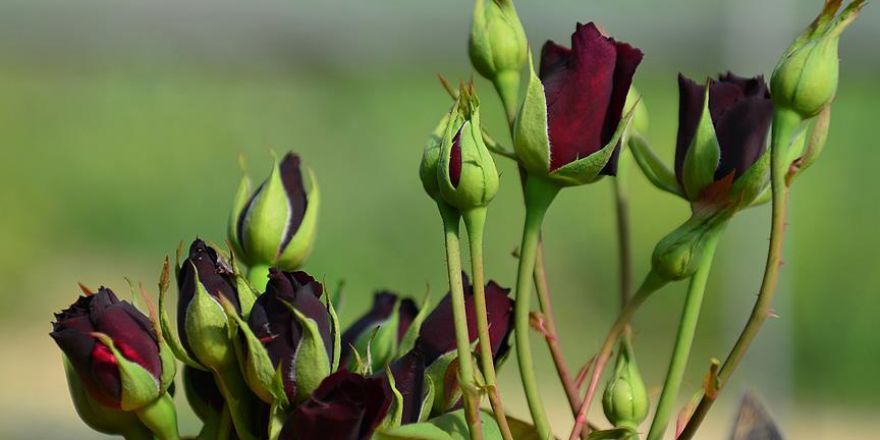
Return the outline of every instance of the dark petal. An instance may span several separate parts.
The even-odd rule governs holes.
[[[302,223],[307,206],[307,199],[305,187],[303,181],[299,156],[289,152],[284,157],[279,165],[280,169],[282,182],[289,202],[290,214],[284,236],[278,251],[279,253],[287,246]]]
[[[554,75],[558,70],[566,68],[568,62],[571,56],[571,50],[552,41],[548,40],[542,47],[539,71],[539,77],[544,78]]]
[[[461,126],[452,141],[449,168],[449,179],[453,186],[457,188],[460,180],[462,168],[461,144],[461,137],[464,126]]]
[[[50,335],[66,356],[90,395],[109,406],[118,407],[119,403],[118,398],[107,395],[103,388],[96,383],[91,370],[92,364],[91,358],[96,342],[95,338],[90,334],[93,330],[87,317],[69,319],[66,324],[70,327],[55,329]]]
[[[413,300],[409,298],[402,299],[398,309],[398,343],[402,341],[403,338],[409,329],[419,312],[419,308]]]
[[[224,405],[224,400],[222,394],[215,381],[213,373],[196,369],[188,366],[183,366],[183,379],[186,384],[186,388],[188,399],[196,398],[200,401],[206,404],[219,414],[222,410]],[[210,414],[198,414],[201,420],[205,420]],[[190,405],[195,409],[199,407],[198,405]],[[193,394],[192,398],[189,394]]]
[[[694,82],[683,75],[679,73],[678,77],[679,91],[679,119],[675,157],[675,174],[680,185],[682,181],[682,173],[685,157],[696,132],[702,112],[705,87]]]
[[[639,50],[626,43],[616,42],[617,59],[613,79],[613,88],[603,129],[602,146],[606,146],[613,136],[621,120],[628,92],[636,69],[643,57],[643,53]],[[616,175],[620,146],[619,141],[608,162],[601,173],[605,175]]]
[[[352,346],[363,333],[370,331],[382,322],[388,319],[394,310],[394,307],[397,302],[397,295],[391,292],[385,291],[375,293],[372,306],[369,312],[358,319],[341,334],[341,365],[347,365],[348,360],[352,353]]]
[[[541,80],[544,86],[547,103],[549,136],[551,153],[551,171],[598,151],[602,146],[602,132],[613,88],[613,79],[617,57],[615,43],[602,35],[591,22],[586,25],[578,25],[572,37],[572,51],[567,63],[556,68],[542,69]],[[549,49],[551,58],[545,63],[542,59],[542,65],[555,65],[558,50]]]
[[[387,413],[391,403],[391,395],[383,384],[383,380],[378,378],[366,378],[343,369],[326,377],[308,400],[295,409],[282,430],[280,438],[301,440],[334,439],[347,439],[360,440],[369,438]]]
[[[451,295],[447,294],[422,324],[416,345],[425,355],[426,364],[430,365],[436,359],[446,353],[456,349]],[[511,329],[511,317],[513,302],[507,295],[508,290],[502,288],[493,282],[486,285],[486,298],[490,335],[493,351],[497,356],[501,351],[502,344],[507,338]],[[474,308],[473,291],[467,281],[467,277],[463,275],[465,299],[469,336],[471,341],[477,340],[476,318]]]
[[[771,123],[773,110],[772,100],[765,98],[750,98],[740,101],[728,110],[724,114],[716,124],[716,132],[721,149],[721,158],[719,166],[715,173],[715,180],[720,180],[734,171],[737,178],[747,171],[749,167],[757,161],[765,150],[767,137]]]
[[[710,81],[709,104],[710,115],[714,125],[718,121],[720,117],[734,105],[745,97],[744,92],[736,83]]]
[[[718,82],[726,82],[735,84],[742,90],[745,97],[758,97],[769,98],[770,96],[768,87],[762,75],[759,75],[755,77],[741,77],[730,72],[719,75]]]
[[[424,391],[424,378],[426,366],[423,354],[417,350],[412,350],[389,365],[390,370],[394,379],[396,388],[401,394],[403,398],[402,424],[417,423],[422,407]],[[386,372],[382,371],[378,375],[385,376]],[[385,385],[390,386],[387,380]]]
[[[121,400],[121,380],[119,371],[118,362],[110,349],[101,342],[96,342],[91,353],[89,371],[95,384],[100,391],[96,397],[103,402],[109,402],[118,404]]]
[[[159,357],[158,340],[148,320],[146,327],[142,321],[147,318],[129,304],[124,302],[120,302],[105,310],[100,316],[94,317],[94,323],[96,331],[106,334],[112,339],[116,347],[126,359],[135,362],[147,370],[157,378],[161,378],[161,361]]]
[[[323,293],[323,288],[322,284],[316,281],[314,277],[303,271],[287,272],[294,286],[298,289],[304,287],[310,289],[311,293],[318,297],[320,297]]]
[[[315,321],[318,329],[322,337],[324,345],[327,350],[329,359],[332,359],[333,353],[333,338],[329,312],[327,306],[320,298],[320,293],[323,289],[320,283],[312,282],[297,289],[295,293],[295,298],[291,303],[295,309],[307,317]],[[286,273],[289,280],[294,281],[292,274]]]

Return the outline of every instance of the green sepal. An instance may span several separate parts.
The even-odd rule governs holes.
[[[637,133],[631,133],[629,139],[628,146],[639,167],[646,178],[657,188],[680,197],[685,197],[681,191],[677,180],[673,171],[666,166],[650,147],[645,139]]]
[[[357,350],[365,350],[370,361],[371,371],[375,371],[383,369],[393,360],[398,350],[397,332],[399,319],[398,312],[400,301],[397,301],[389,317],[384,321],[375,325],[368,331],[361,333],[353,343]]]
[[[622,117],[616,129],[608,143],[601,149],[587,156],[567,164],[555,170],[549,174],[549,178],[555,183],[562,186],[572,186],[585,184],[593,182],[597,180],[601,177],[601,172],[608,162],[632,119],[636,106]]]
[[[243,255],[247,255],[248,264],[271,264],[275,262],[279,254],[280,245],[284,235],[290,213],[290,204],[282,180],[280,168],[276,157],[274,161],[272,173],[255,195],[250,205],[242,230],[243,237],[238,237],[242,242]],[[241,239],[247,237],[246,241]]]
[[[417,421],[421,422],[429,420],[435,399],[436,392],[436,388],[432,377],[426,374],[424,377],[424,392],[422,398],[422,403]]]
[[[730,193],[737,210],[749,206],[764,191],[769,187],[770,177],[770,151],[766,150],[741,176],[734,181]]]
[[[338,370],[341,356],[341,328],[338,316],[333,302],[328,296],[326,299],[326,305],[330,319],[331,325],[331,330],[333,338],[333,354],[331,362],[331,372],[334,372]]]
[[[207,372],[207,368],[191,357],[184,348],[176,332],[173,332],[169,323],[169,319],[165,304],[165,299],[169,283],[169,260],[166,258],[163,268],[163,273],[159,285],[159,289],[158,312],[161,331],[164,340],[175,357],[187,366]]]
[[[256,289],[251,284],[248,280],[246,275],[241,273],[236,268],[234,278],[240,306],[241,310],[241,316],[245,321],[249,318],[251,310],[258,296]]]
[[[314,172],[309,168],[306,169],[309,177],[309,182],[307,190],[307,206],[302,220],[297,230],[290,241],[284,249],[280,249],[278,257],[275,261],[274,265],[286,271],[290,271],[295,270],[302,266],[306,259],[311,253],[315,240],[317,225],[318,214],[320,209],[320,190]]]
[[[824,149],[827,139],[830,122],[831,106],[827,106],[815,119],[813,123],[808,141],[802,155],[798,161],[796,175],[799,174],[814,164],[818,159]]]
[[[177,419],[177,414],[173,399],[168,393],[163,393],[160,397],[134,411],[143,424],[149,428],[156,436],[160,440],[180,440]]]
[[[296,374],[295,380],[297,385],[296,404],[306,400],[311,394],[330,373],[331,365],[322,337],[315,321],[307,317],[289,303],[282,301],[294,315],[303,332],[296,351],[294,370]]]
[[[418,339],[421,325],[432,310],[430,299],[426,296],[422,302],[419,311],[412,321],[409,327],[400,341],[397,347],[397,352],[395,359],[400,358],[414,348],[416,340]]]
[[[772,192],[770,187],[768,186],[749,204],[748,208],[760,206],[766,204],[772,200]]]
[[[279,375],[263,345],[252,331],[249,326],[237,313],[233,305],[226,298],[221,298],[220,302],[226,312],[229,324],[229,336],[231,341],[237,341],[241,343],[233,343],[242,373],[243,378],[253,392],[263,401],[270,404],[278,402],[285,407],[288,403],[283,387],[283,383],[279,383]]]
[[[371,374],[369,362],[363,358],[355,346],[351,346],[353,358],[350,363],[350,370],[356,374],[363,376],[368,376]]]
[[[404,400],[402,395],[396,386],[395,380],[389,368],[385,367],[385,374],[392,392],[392,398],[389,410],[377,429],[380,430],[392,429],[401,425],[402,419]]]
[[[160,386],[162,391],[167,391],[172,384],[173,384],[177,369],[177,365],[175,357],[168,343],[160,335],[158,346],[159,344],[159,353],[162,372],[160,379]]]
[[[158,379],[140,365],[125,358],[115,345],[111,337],[103,333],[96,332],[91,334],[108,348],[113,354],[118,366],[121,385],[121,395],[120,406],[122,410],[131,411],[138,409],[154,401],[162,394],[161,385]]]
[[[152,434],[133,413],[105,406],[91,398],[85,388],[67,356],[62,353],[63,363],[69,390],[76,412],[84,423],[94,430],[105,434],[116,435],[123,435],[127,438],[152,439]]]
[[[532,56],[529,52],[529,69],[530,73],[523,104],[520,109],[514,125],[514,149],[520,163],[530,172],[543,176],[549,174],[550,162],[550,151],[547,106],[543,85],[535,71]]]
[[[280,434],[287,416],[287,412],[286,408],[278,403],[274,403],[270,405],[269,421],[267,431],[269,440],[277,440]]]
[[[714,174],[720,162],[721,150],[717,138],[709,109],[709,84],[705,88],[703,108],[694,136],[685,156],[682,168],[682,183],[684,192],[689,200],[697,200],[702,190],[714,182]]]
[[[247,255],[242,248],[238,228],[238,223],[242,213],[246,207],[251,195],[251,180],[242,169],[242,177],[237,191],[233,201],[233,204],[228,226],[227,236],[235,252],[247,265],[251,262],[246,261]]]
[[[446,113],[429,136],[421,160],[419,170],[419,176],[425,191],[433,200],[439,200],[441,196],[438,181],[438,172],[437,170],[440,158],[441,146],[446,129],[449,124],[450,117],[450,113]]]
[[[193,267],[195,294],[185,312],[185,329],[194,357],[202,364],[213,370],[218,370],[234,361],[235,356],[229,336],[228,321],[226,314],[219,302],[206,291],[199,278],[197,271]]]

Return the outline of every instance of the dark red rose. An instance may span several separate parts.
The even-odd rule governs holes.
[[[159,342],[150,319],[128,302],[119,300],[111,290],[102,287],[96,294],[81,297],[68,308],[56,314],[51,336],[65,354],[91,397],[106,406],[118,408],[122,400],[121,382],[118,361],[110,348],[97,340],[93,333],[102,333],[110,337],[118,351],[128,360],[136,363],[153,375],[157,382],[157,394],[162,375],[162,365],[159,353]]]
[[[281,366],[285,392],[291,402],[295,400],[297,390],[294,371],[296,354],[303,331],[295,316],[285,302],[307,317],[315,321],[324,343],[328,357],[332,363],[334,338],[330,315],[326,305],[320,300],[324,287],[305,272],[284,272],[271,268],[265,293],[258,297],[250,313],[248,324],[257,338],[262,342],[275,367]]]
[[[236,310],[240,312],[240,302],[233,271],[227,262],[219,255],[217,251],[200,239],[196,239],[191,245],[188,258],[182,262],[177,278],[179,292],[177,314],[178,330],[181,342],[186,350],[193,356],[190,348],[188,335],[186,333],[186,316],[188,307],[195,296],[197,278],[207,293],[215,297],[223,296],[233,304]]]
[[[714,177],[717,182],[733,173],[735,178],[739,177],[765,153],[766,140],[772,119],[773,106],[769,91],[762,76],[751,78],[740,77],[728,72],[709,82],[709,111],[721,151],[719,164],[715,171]],[[678,78],[680,95],[679,122],[675,161],[675,173],[680,184],[683,182],[684,161],[698,127],[704,105],[705,87],[679,74]]]
[[[279,440],[361,440],[370,438],[387,413],[393,397],[380,378],[367,378],[342,369],[325,378],[309,399],[305,401],[292,411],[280,434]]]
[[[542,48],[539,76],[544,88],[546,98],[550,152],[550,172],[567,164],[601,150],[611,139],[621,119],[626,97],[636,69],[643,56],[642,52],[626,43],[619,42],[602,34],[593,23],[578,24],[571,38],[571,50],[549,40]],[[618,150],[617,148],[601,173],[611,175],[616,174]]]
[[[352,353],[352,347],[359,338],[366,332],[370,332],[377,326],[389,319],[397,305],[398,309],[397,342],[401,341],[418,312],[418,307],[412,299],[406,298],[399,300],[398,295],[388,291],[383,291],[375,293],[371,309],[348,327],[341,335],[341,348],[342,352],[340,365],[347,365]]]
[[[424,354],[426,363],[429,365],[439,357],[456,349],[451,297],[448,293],[425,320],[422,324],[416,344],[416,348]],[[501,358],[509,347],[508,342],[509,336],[513,328],[513,300],[508,296],[509,290],[502,287],[490,280],[485,289],[490,339],[495,359]],[[469,336],[471,341],[478,340],[473,292],[466,275],[462,274],[463,279]]]

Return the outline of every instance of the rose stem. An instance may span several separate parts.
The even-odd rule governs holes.
[[[691,278],[680,321],[672,356],[658,404],[648,435],[646,440],[657,440],[662,438],[668,424],[669,419],[675,407],[677,395],[681,385],[686,368],[699,318],[701,306],[715,251],[721,234],[721,230],[714,230],[707,238],[697,270]]]
[[[719,392],[726,384],[743,357],[771,310],[772,302],[778,283],[779,272],[782,262],[783,241],[786,224],[789,187],[785,179],[788,165],[783,162],[788,146],[796,136],[800,120],[796,116],[779,110],[774,116],[771,141],[771,176],[772,214],[770,239],[764,274],[761,287],[751,314],[739,337],[719,371],[717,380]],[[717,397],[717,392],[712,398],[705,393],[679,437],[686,440],[692,438]]]
[[[460,213],[442,202],[437,202],[443,223],[446,250],[448,274],[453,312],[455,336],[458,353],[459,369],[459,379],[465,406],[468,426],[471,440],[482,440],[481,420],[479,414],[479,397],[474,384],[474,373],[465,305],[461,273],[459,234]]]

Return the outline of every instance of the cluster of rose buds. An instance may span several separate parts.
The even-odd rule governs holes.
[[[159,285],[158,308],[140,291],[148,315],[107,288],[89,290],[56,316],[51,335],[63,352],[71,396],[81,420],[97,431],[133,439],[180,439],[174,402],[175,374],[181,363],[185,397],[204,426],[196,439],[347,440],[380,439],[549,439],[553,437],[534,370],[529,332],[534,327],[544,334],[570,405],[573,425],[569,439],[588,438],[637,439],[652,407],[635,358],[636,333],[630,330],[630,318],[652,293],[674,281],[690,282],[672,356],[647,439],[662,439],[677,398],[719,236],[738,211],[772,201],[773,219],[767,268],[755,310],[725,364],[715,363],[706,380],[703,401],[690,413],[682,412],[681,438],[690,439],[767,314],[778,271],[788,189],[795,176],[814,163],[823,149],[838,81],[837,47],[841,33],[856,17],[865,1],[826,0],[824,10],[781,57],[768,87],[762,76],[741,77],[729,72],[699,83],[679,74],[679,120],[673,168],[665,166],[647,144],[647,110],[632,83],[644,54],[632,45],[612,39],[593,23],[576,25],[569,48],[549,41],[543,46],[537,72],[523,27],[511,0],[476,0],[468,49],[474,69],[493,84],[508,120],[512,150],[499,145],[481,123],[480,103],[474,82],[447,89],[454,102],[428,139],[418,171],[425,191],[437,205],[443,225],[449,292],[432,307],[429,296],[420,302],[389,291],[376,292],[371,308],[342,329],[338,312],[340,295],[301,269],[314,245],[320,200],[316,177],[293,152],[276,161],[268,178],[254,190],[247,175],[242,180],[229,217],[227,251],[197,237],[186,252],[180,246],[174,266],[166,259]],[[654,245],[651,268],[638,290],[622,282],[622,310],[599,352],[576,378],[571,376],[561,353],[545,275],[541,241],[543,218],[559,191],[625,173],[625,162],[634,159],[650,183],[683,199],[691,208],[690,218]],[[526,208],[513,301],[509,290],[486,278],[482,253],[486,214],[502,183],[492,154],[517,161]],[[495,373],[509,353],[515,351],[532,424],[511,418],[504,408]],[[586,420],[600,378],[616,346],[616,364],[600,398],[608,426]],[[465,222],[471,269],[461,270],[460,223]],[[177,289],[176,321],[165,307],[173,273]],[[541,312],[530,307],[532,285],[537,290]],[[629,255],[628,241],[621,239],[621,255]],[[627,224],[618,210],[621,238]],[[616,181],[618,207],[625,194]]]

